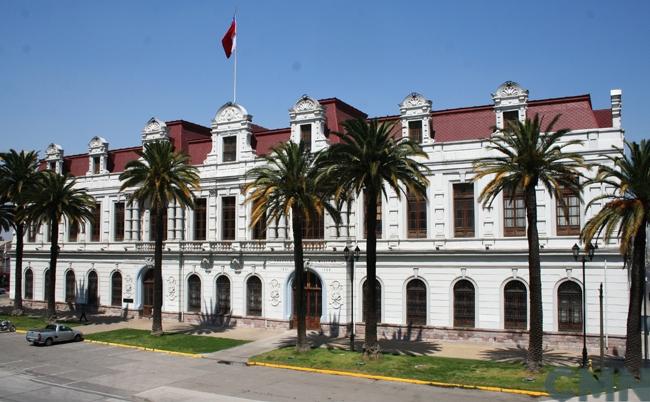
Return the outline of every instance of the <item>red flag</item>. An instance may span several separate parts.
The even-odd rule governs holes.
[[[235,51],[236,45],[236,21],[234,16],[232,22],[228,30],[225,34],[222,39],[222,44],[227,58],[230,58],[231,54]]]

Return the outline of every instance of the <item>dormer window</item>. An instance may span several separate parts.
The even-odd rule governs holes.
[[[512,111],[507,111],[503,112],[504,128],[505,129],[512,125],[516,125],[516,124],[519,120],[519,112],[516,110]]]
[[[56,165],[54,161],[49,161],[47,165],[48,165],[48,170],[55,171],[56,169]]]
[[[420,144],[422,141],[422,123],[421,119],[416,121],[411,121],[408,123],[409,137],[413,142]]]
[[[311,145],[312,125],[310,124],[304,124],[300,126],[300,134],[301,142],[302,140],[305,144],[307,150],[311,151]]]
[[[99,174],[100,172],[100,158],[99,156],[95,156],[94,158],[93,156],[93,174]]]
[[[236,161],[236,149],[237,137],[235,136],[223,137],[223,162],[229,162]]]

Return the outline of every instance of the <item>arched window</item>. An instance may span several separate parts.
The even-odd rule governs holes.
[[[24,298],[27,299],[33,299],[33,273],[31,269],[27,269],[25,272],[24,279],[25,284],[24,287]]]
[[[76,284],[75,275],[73,270],[68,270],[66,274],[65,281],[65,301],[69,303],[73,303],[76,299]]]
[[[381,316],[381,283],[377,280],[375,281],[376,295],[375,301],[376,305],[376,318],[377,322],[381,322],[382,317]],[[367,299],[368,282],[367,280],[363,282],[362,291],[362,319],[364,323],[366,320],[366,313]]]
[[[122,276],[120,272],[116,272],[112,274],[111,283],[111,306],[122,306]]]
[[[413,279],[407,284],[406,291],[407,311],[406,315],[407,317],[407,325],[426,325],[427,304],[426,295],[426,287],[423,281],[419,279]]]
[[[216,309],[218,315],[225,315],[230,313],[231,307],[230,292],[231,294],[230,288],[231,286],[229,278],[226,275],[222,275],[217,278],[217,304]]]
[[[47,269],[44,274],[44,299],[46,302],[49,298],[50,288],[50,271],[51,270]]]
[[[251,276],[247,282],[247,316],[262,316],[262,284],[260,278],[256,276]]]
[[[88,275],[87,304],[91,306],[98,306],[99,302],[98,297],[98,277],[96,271],[92,270]]]
[[[193,274],[188,279],[188,311],[195,312],[201,312],[201,281],[198,275]]]
[[[511,280],[504,286],[504,325],[505,329],[521,329],[525,330],[527,327],[527,291],[523,282],[518,280]]]
[[[453,289],[454,305],[454,327],[472,328],[475,327],[475,289],[473,284],[469,280],[463,279],[456,282]]]
[[[582,330],[583,324],[582,299],[582,289],[575,281],[566,281],[559,286],[557,291],[558,305],[558,331],[578,332]]]

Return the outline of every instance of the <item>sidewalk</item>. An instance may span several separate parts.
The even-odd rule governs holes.
[[[229,363],[245,363],[250,357],[282,347],[295,345],[295,330],[236,327],[209,327],[173,320],[163,320],[163,328],[165,332],[182,332],[196,335],[228,338],[252,341],[244,345],[204,355],[207,358]],[[504,347],[495,343],[482,343],[439,341],[430,342],[386,339],[378,340],[383,352],[394,354],[421,355],[506,362],[525,362],[527,352],[525,348],[515,347]],[[143,318],[124,320],[120,317],[102,316],[92,316],[89,324],[78,327],[84,334],[89,334],[125,328],[130,328],[147,330],[151,329],[151,319]],[[544,353],[545,363],[562,366],[577,366],[581,359],[580,353],[556,349],[546,349]],[[311,330],[308,334],[308,340],[313,346],[349,350],[349,338],[331,338]],[[364,338],[358,338],[355,343],[355,350],[362,350]],[[619,359],[613,356],[607,356],[608,365],[616,364]],[[595,367],[598,363],[598,356],[590,356]]]

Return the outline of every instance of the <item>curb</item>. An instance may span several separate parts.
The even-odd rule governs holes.
[[[16,329],[15,333],[24,334],[28,333],[27,332],[27,330]]]
[[[476,385],[472,385],[449,383],[434,381],[430,381],[402,378],[342,371],[325,369],[319,369],[279,364],[250,361],[246,364],[249,366],[258,366],[284,369],[324,374],[344,376],[359,378],[398,382],[422,385],[426,385],[450,388],[458,388],[507,393],[525,395],[535,397],[549,396],[548,392],[538,391],[532,391],[508,388],[497,387]]]
[[[186,357],[193,358],[203,358],[203,355],[201,354],[182,352],[170,351],[152,348],[124,344],[108,342],[85,339],[84,338],[84,342],[89,343],[110,346],[133,349],[150,352],[162,353],[170,355]]]

